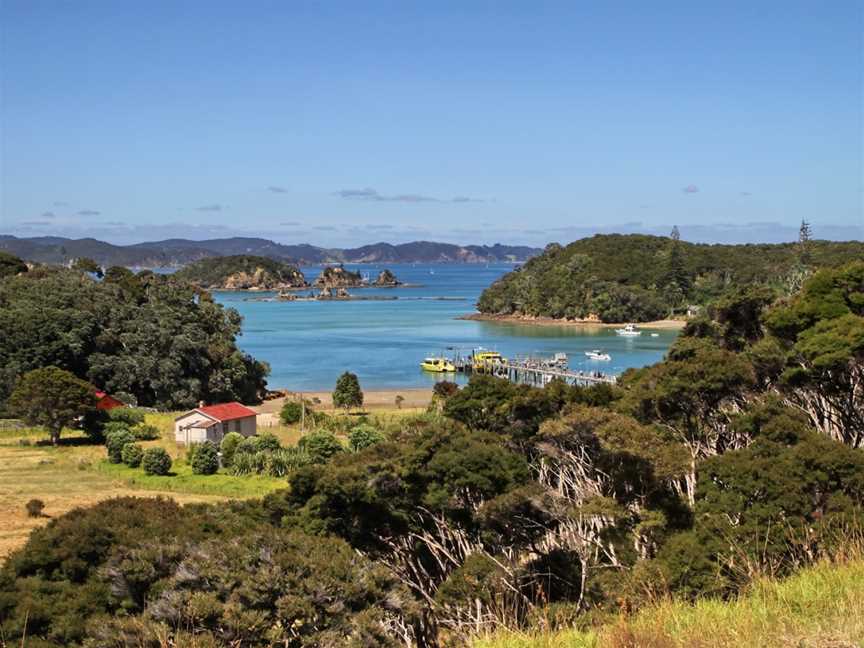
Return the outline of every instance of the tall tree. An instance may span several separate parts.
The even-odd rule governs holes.
[[[75,421],[89,412],[95,405],[95,388],[90,384],[77,378],[74,374],[53,366],[32,370],[20,377],[9,399],[9,408],[29,424],[43,426],[48,430],[52,444],[57,444],[63,428],[71,426]]]
[[[364,398],[357,376],[350,372],[344,372],[338,379],[332,397],[334,406],[347,409],[362,406]]]
[[[799,262],[803,265],[809,265],[811,262],[811,257],[810,244],[812,232],[810,224],[806,220],[802,220],[799,230],[798,251]]]
[[[688,293],[691,285],[690,278],[687,272],[683,255],[683,250],[680,241],[680,234],[677,226],[674,226],[670,235],[671,241],[666,272],[663,283],[667,286],[675,286],[680,292],[676,297],[677,302],[681,303]]]

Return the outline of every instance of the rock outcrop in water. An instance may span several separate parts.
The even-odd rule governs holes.
[[[321,288],[342,288],[359,287],[365,285],[362,275],[358,272],[355,272],[345,269],[342,265],[326,267],[314,281],[313,286]]]
[[[394,287],[402,284],[392,272],[388,269],[384,269],[379,274],[373,285],[379,287]]]

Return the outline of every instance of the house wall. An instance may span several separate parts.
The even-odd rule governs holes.
[[[175,443],[186,445],[193,443],[200,443],[206,440],[219,444],[226,433],[237,432],[247,437],[257,434],[256,416],[251,416],[222,423],[218,422],[207,428],[188,428],[186,427],[202,421],[210,421],[210,419],[202,414],[193,411],[175,420]]]

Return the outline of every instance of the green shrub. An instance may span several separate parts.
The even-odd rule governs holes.
[[[276,436],[268,433],[262,435],[249,437],[240,442],[236,448],[236,453],[248,453],[267,452],[277,450],[281,448],[281,444]]]
[[[280,412],[280,419],[283,424],[290,425],[295,424],[300,422],[303,416],[303,406],[301,402],[290,400],[286,400]],[[307,414],[310,413],[307,406]]]
[[[222,462],[225,467],[231,467],[236,452],[240,444],[244,441],[244,437],[240,434],[236,432],[230,432],[223,437],[220,447],[222,454]]]
[[[132,443],[136,440],[132,432],[125,428],[122,428],[107,434],[105,443],[109,461],[112,463],[118,464],[122,462],[122,450],[125,445]]]
[[[277,437],[271,433],[265,433],[256,437],[257,450],[266,452],[269,451],[273,451],[281,449],[281,444]]]
[[[125,431],[131,432],[132,426],[124,422],[120,421],[114,421],[108,420],[103,426],[104,434],[106,438],[113,433]]]
[[[32,499],[27,502],[25,506],[28,517],[35,518],[42,517],[45,505],[43,501],[39,499]]]
[[[312,459],[308,452],[297,447],[290,447],[267,453],[266,458],[266,473],[272,477],[283,477],[296,469],[312,464]]]
[[[123,446],[121,453],[122,462],[128,466],[134,468],[140,467],[144,452],[142,447],[140,445],[133,443],[128,443]]]
[[[172,461],[166,450],[159,447],[147,449],[144,453],[142,461],[142,465],[145,473],[149,475],[167,475],[171,469]]]
[[[239,476],[253,474],[261,474],[266,470],[269,453],[263,452],[237,452],[234,457],[230,471],[232,475]]]
[[[325,463],[334,455],[344,450],[344,448],[333,434],[323,431],[316,431],[300,439],[298,446],[308,454],[312,463]]]
[[[218,471],[219,465],[218,449],[214,442],[207,441],[198,444],[191,462],[192,469],[194,474],[209,475],[213,474]]]
[[[127,407],[119,407],[108,410],[108,417],[111,422],[116,422],[123,423],[130,428],[144,423],[145,419],[145,412],[138,409]]]
[[[155,440],[160,438],[160,434],[159,430],[156,426],[147,424],[140,424],[131,429],[137,440]]]
[[[352,450],[356,452],[381,442],[385,438],[379,430],[368,424],[362,424],[353,428],[348,436],[348,443]]]

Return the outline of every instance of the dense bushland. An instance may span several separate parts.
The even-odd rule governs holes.
[[[759,287],[732,288],[686,328],[661,364],[626,373],[616,385],[573,389],[555,381],[541,390],[478,375],[465,388],[441,387],[428,414],[406,418],[384,430],[364,422],[351,427],[348,445],[321,430],[307,436],[286,473],[289,487],[255,502],[179,508],[167,502],[134,500],[111,502],[49,521],[0,571],[0,616],[4,636],[16,642],[24,632],[51,645],[145,645],[155,637],[181,644],[191,636],[217,644],[312,646],[465,645],[473,635],[501,628],[526,629],[539,623],[590,626],[671,592],[682,598],[734,598],[763,575],[782,576],[838,551],[864,527],[864,429],[864,261],[814,274],[797,294],[777,300]],[[283,451],[267,442],[231,440],[231,463]]]
[[[30,370],[55,365],[133,404],[171,409],[193,407],[199,400],[256,402],[263,394],[268,367],[240,351],[234,343],[242,320],[237,312],[214,303],[207,293],[200,292],[184,282],[147,272],[136,274],[122,268],[109,268],[101,282],[85,272],[61,269],[40,268],[0,280],[0,411],[19,377]]]
[[[707,304],[732,288],[758,285],[769,287],[777,295],[798,289],[803,278],[815,269],[839,266],[864,256],[864,242],[803,241],[789,244],[708,245],[683,242],[676,238],[613,234],[582,239],[565,246],[551,243],[541,255],[530,260],[486,289],[477,304],[482,313],[577,319],[596,317],[605,322],[640,322],[659,319],[690,304]]]

